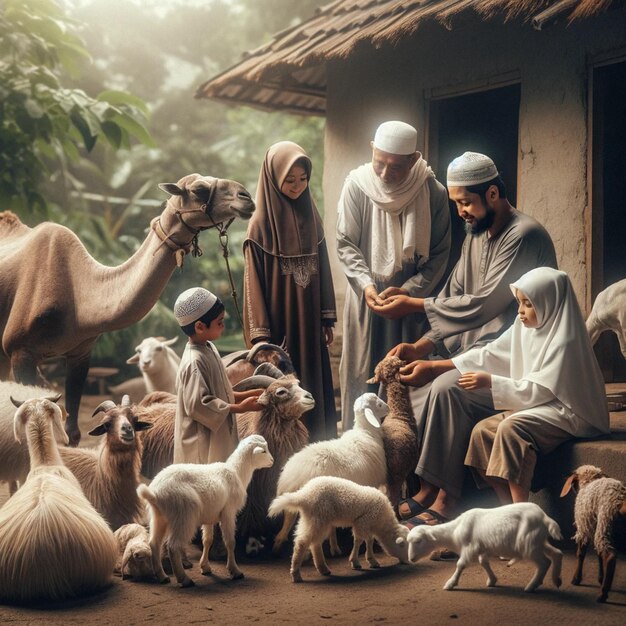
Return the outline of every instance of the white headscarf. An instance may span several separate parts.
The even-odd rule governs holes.
[[[431,218],[430,211],[430,195],[427,180],[435,175],[424,159],[420,156],[407,177],[402,183],[393,186],[387,185],[376,175],[371,162],[367,163],[352,171],[348,176],[348,180],[353,180],[357,185],[371,200],[375,208],[372,216],[371,245],[372,256],[370,269],[375,279],[381,281],[388,280],[402,268],[403,262],[414,262],[416,253],[420,258],[420,266],[427,261],[430,253]]]

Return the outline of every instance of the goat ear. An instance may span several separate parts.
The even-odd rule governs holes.
[[[405,538],[400,536],[400,537],[397,538],[395,542],[398,545],[405,545]]]
[[[137,421],[134,425],[134,430],[137,432],[147,430],[151,428],[153,428],[153,423],[144,421]]]
[[[372,426],[376,428],[380,428],[380,422],[373,412],[370,408],[365,408],[364,410],[364,414],[367,420]]]
[[[567,479],[564,485],[560,494],[560,498],[566,496],[574,486],[574,483],[578,483],[578,478],[577,474],[571,474]]]
[[[140,358],[138,354],[135,354],[126,361],[127,364],[135,364],[139,362]]]
[[[253,450],[253,455],[262,454],[266,452],[266,451],[263,447],[259,446],[255,446],[255,447]]]
[[[23,437],[25,433],[25,427],[27,419],[27,415],[25,415],[25,410],[18,408],[15,414],[14,419],[14,436],[16,441],[21,444]]]
[[[106,433],[106,426],[103,424],[101,424],[96,427],[87,433],[90,435],[93,436],[100,436]]]
[[[181,196],[185,194],[185,190],[180,187],[174,183],[162,183],[158,184],[159,189],[160,189],[171,195]]]

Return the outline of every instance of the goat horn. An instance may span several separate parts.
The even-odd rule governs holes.
[[[96,407],[96,408],[92,414],[92,417],[94,417],[100,412],[105,412],[111,409],[116,407],[115,403],[111,400],[106,400]]]
[[[54,403],[57,403],[61,397],[63,395],[60,393],[57,394],[52,396],[48,396],[43,399],[45,399],[50,401]]]
[[[279,353],[291,363],[291,358],[287,351],[280,346],[272,343],[265,343],[261,342],[254,345],[246,357],[247,362],[252,362],[256,355],[259,350],[268,348],[273,350]]]
[[[284,373],[277,367],[273,363],[267,362],[262,363],[254,370],[253,375],[262,375],[269,376],[275,379],[283,377]]]
[[[10,399],[13,405],[17,408],[21,407],[24,402],[25,401],[20,401],[16,400],[11,396],[10,395]]]
[[[122,407],[129,407],[131,404],[129,395],[125,394],[122,399],[121,404]]]
[[[277,379],[264,375],[254,375],[240,381],[235,385],[233,386],[233,390],[238,391],[244,391],[257,388],[266,388]]]

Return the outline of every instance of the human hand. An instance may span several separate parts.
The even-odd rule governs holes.
[[[379,294],[380,299],[384,300],[393,296],[400,295],[404,295],[408,296],[409,294],[408,290],[404,289],[400,287],[388,287]]]
[[[250,411],[259,411],[263,409],[263,405],[258,403],[259,394],[245,398],[239,403],[231,406],[231,410],[235,413],[242,413]]]
[[[258,388],[256,389],[251,389],[244,391],[233,391],[236,402],[240,402],[247,398],[252,397],[258,398],[265,390],[262,388]]]
[[[400,382],[410,386],[421,387],[432,381],[437,376],[430,361],[420,360],[416,360],[399,369],[400,376],[399,377]]]
[[[417,351],[415,344],[409,343],[400,343],[389,351],[385,357],[395,356],[402,360],[406,362],[411,362],[415,361],[423,356]]]
[[[413,298],[407,295],[394,295],[389,297],[380,304],[375,305],[372,310],[382,317],[393,320],[401,318],[411,313],[423,311],[419,304],[424,300],[417,298]]]
[[[376,289],[374,285],[369,285],[363,289],[363,294],[366,304],[370,309],[374,310],[374,307],[383,303],[383,302],[379,297]]]
[[[461,375],[458,381],[459,386],[466,390],[474,390],[486,388],[491,388],[491,374],[483,371],[479,371],[477,372],[468,372]]]
[[[333,328],[329,326],[324,326],[323,328],[323,332],[325,344],[329,348],[332,344],[334,339],[334,335]]]

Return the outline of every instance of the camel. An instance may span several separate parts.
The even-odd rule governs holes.
[[[185,254],[197,245],[197,236],[200,231],[229,222],[236,217],[248,219],[254,210],[254,202],[243,186],[235,181],[191,174],[174,183],[163,183],[158,187],[170,195],[160,216],[153,219],[147,237],[134,255],[117,267],[106,267],[93,259],[76,235],[63,226],[48,221],[30,229],[11,211],[0,212],[0,334],[2,342],[0,353],[0,379],[7,379],[11,371],[16,381],[29,385],[37,382],[38,364],[44,359],[61,356],[66,358],[65,398],[68,415],[65,427],[72,446],[79,444],[78,412],[93,346],[102,333],[127,327],[143,318],[155,304],[177,265],[181,266]]]

